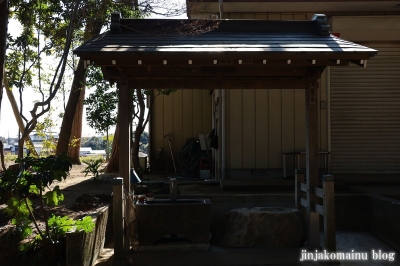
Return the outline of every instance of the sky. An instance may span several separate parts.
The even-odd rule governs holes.
[[[18,138],[18,126],[13,113],[9,100],[5,93],[1,104],[0,117],[0,136],[8,138]],[[34,100],[40,100],[39,94],[34,92],[32,88],[26,88],[23,93],[23,114],[29,119],[31,118],[29,112],[32,109]],[[60,95],[58,100],[52,103],[52,118],[55,123],[54,129],[51,131],[58,133],[62,120],[58,116],[63,110],[63,103],[61,95]],[[84,109],[82,128],[82,137],[86,137],[98,135],[95,130],[89,127],[86,118],[86,112]],[[8,27],[8,32],[11,33],[15,32],[17,34],[21,32],[19,25],[14,21],[10,21]],[[43,64],[53,65],[55,61],[55,58],[46,58],[42,57]],[[19,94],[17,88],[12,91],[19,107]],[[67,102],[69,94],[69,88],[66,84],[67,92],[65,95]],[[88,96],[94,89],[86,91],[85,95]],[[186,14],[185,14],[175,18],[187,18]],[[112,128],[109,132],[112,134],[115,128]],[[153,16],[150,18],[160,18],[160,16]],[[184,1],[182,0],[172,0],[175,1]]]

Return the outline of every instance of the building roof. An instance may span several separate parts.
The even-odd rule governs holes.
[[[314,13],[351,12],[356,12],[356,14],[362,12],[374,12],[374,15],[384,15],[376,12],[385,12],[385,15],[398,15],[399,13],[398,7],[399,1],[397,0],[223,0],[223,9],[225,13],[269,13],[271,14],[276,12],[293,13],[305,12]],[[201,14],[216,15],[219,11],[219,1],[213,0],[187,0],[187,9],[189,17],[192,15]]]
[[[278,55],[284,53],[288,55],[302,55],[306,53],[316,55],[365,54],[365,60],[378,51],[335,37],[330,32],[325,15],[315,15],[311,21],[279,21],[257,20],[224,20],[218,21],[188,20],[152,19],[122,19],[119,14],[113,14],[111,30],[104,33],[90,40],[73,51],[76,55],[83,56],[93,55],[136,56],[139,60],[141,55],[155,53],[159,55],[194,54],[227,53],[262,53],[266,55]]]
[[[86,42],[73,51],[84,61],[84,65],[93,64],[101,67],[105,78],[112,83],[124,77],[131,77],[130,86],[151,89],[174,88],[241,88],[245,87],[262,88],[304,88],[308,85],[306,76],[312,71],[322,71],[327,66],[346,66],[351,62],[365,67],[368,59],[376,54],[376,50],[344,40],[330,34],[330,29],[325,15],[315,15],[311,21],[230,20],[183,20],[161,19],[123,19],[119,13],[112,13],[110,30]]]

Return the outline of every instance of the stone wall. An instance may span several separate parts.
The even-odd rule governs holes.
[[[400,250],[400,200],[385,197],[376,195],[369,195],[369,204],[368,215],[369,231],[390,245],[397,250]]]

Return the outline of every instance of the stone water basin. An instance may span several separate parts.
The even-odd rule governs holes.
[[[165,236],[172,235],[177,235],[185,238],[196,244],[204,244],[208,243],[209,239],[212,209],[212,205],[210,199],[177,199],[175,202],[168,199],[154,199],[154,201],[136,204],[136,212],[138,235],[138,241],[140,246],[146,246],[155,244],[155,242]]]

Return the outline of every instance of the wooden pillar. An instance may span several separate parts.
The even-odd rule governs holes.
[[[129,77],[124,75],[119,79],[118,86],[119,102],[118,102],[119,136],[119,176],[123,178],[124,195],[130,195],[130,177],[131,165],[130,167],[131,159],[131,131],[130,133],[131,127],[130,128],[131,120],[131,107],[132,103],[129,82]],[[123,234],[124,240],[124,248],[125,252],[129,252],[130,244],[129,238],[127,234]],[[125,204],[125,197],[123,196],[123,204]]]
[[[123,188],[123,178],[118,177],[113,179],[112,184],[113,182],[113,219],[114,251],[114,255],[113,266],[125,266],[124,247],[125,243],[123,213],[124,215]]]
[[[335,214],[334,181],[334,175],[324,175],[323,178],[324,202],[323,201],[324,211],[324,231],[325,249],[331,252],[336,252],[335,219]]]
[[[122,77],[118,83],[118,87],[119,99],[118,105],[119,133],[119,176],[123,178],[124,182],[124,187],[129,193],[130,185],[130,173],[131,165],[130,167],[131,157],[131,131],[130,133],[131,127],[130,128],[131,118],[131,104],[132,104],[128,77]]]
[[[318,93],[319,85],[318,81],[321,73],[319,69],[310,69],[308,72],[308,85],[306,89],[306,164],[307,194],[307,202],[308,204],[307,208],[308,232],[307,239],[309,248],[314,249],[320,247],[319,234],[319,214],[314,209],[314,205],[318,203],[318,199],[314,192],[314,188],[319,186],[319,168],[318,145],[318,106]]]

